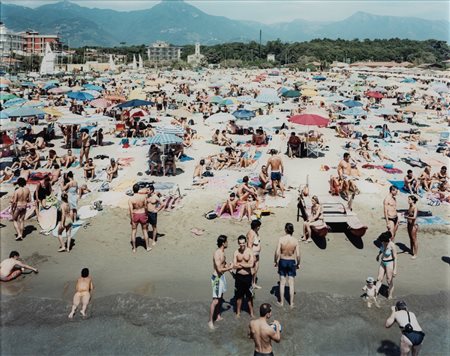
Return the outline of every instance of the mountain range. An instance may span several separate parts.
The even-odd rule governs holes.
[[[149,9],[125,12],[106,9],[100,9],[83,7],[65,0],[60,2],[44,5],[33,9],[17,5],[0,3],[0,19],[10,30],[19,31],[32,29],[44,34],[59,34],[62,40],[71,47],[92,46],[116,46],[124,42],[128,45],[148,44],[160,40],[179,45],[198,43],[205,45],[229,42],[238,42],[259,41],[259,31],[262,31],[263,42],[279,39],[284,42],[298,42],[311,40],[316,38],[345,39],[375,39],[398,38],[416,40],[436,39],[449,42],[449,22],[443,20],[435,21],[417,18],[373,15],[368,13],[358,12],[343,20],[332,22],[316,22],[299,19],[289,22],[268,25],[250,21],[233,20],[225,17],[210,15],[185,2],[164,0]]]

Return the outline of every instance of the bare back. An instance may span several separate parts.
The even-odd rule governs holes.
[[[270,157],[267,163],[267,166],[270,167],[271,171],[275,172],[278,171],[283,171],[283,164],[281,159],[279,156],[275,155],[275,156]]]
[[[290,260],[295,260],[297,256],[297,254],[298,240],[296,239],[291,235],[286,235],[281,237],[280,238],[280,257],[281,259]]]
[[[266,320],[260,318],[260,319],[250,321],[249,327],[250,331],[250,337],[254,340],[255,346],[255,351],[262,353],[272,353],[272,348],[271,341],[275,333],[274,329],[266,322]]]
[[[147,201],[145,195],[139,194],[135,194],[134,196],[129,199],[129,203],[131,210],[132,213],[144,213],[146,209],[146,205]]]
[[[26,206],[29,201],[30,203],[31,198],[31,194],[29,188],[25,187],[19,187],[14,193],[12,201],[16,206]]]

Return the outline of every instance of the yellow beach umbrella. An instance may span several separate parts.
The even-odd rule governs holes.
[[[146,98],[146,93],[142,91],[142,89],[138,88],[140,89],[136,89],[130,92],[130,94],[127,99],[128,100],[135,100],[133,99],[145,100]]]
[[[53,116],[59,117],[63,115],[62,113],[54,108],[50,107],[47,107],[42,110],[45,112],[45,113],[50,115]]]
[[[309,89],[305,89],[307,90],[302,90],[301,93],[302,96],[311,97],[319,95],[317,94],[319,93],[315,90]]]

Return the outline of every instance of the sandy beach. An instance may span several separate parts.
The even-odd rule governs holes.
[[[205,125],[199,114],[194,114],[195,127],[201,138],[185,151],[194,160],[177,163],[180,172],[174,177],[151,177],[144,174],[144,179],[177,184],[183,197],[175,210],[158,213],[159,240],[150,253],[141,245],[133,255],[130,246],[130,224],[125,191],[142,178],[141,172],[146,172],[148,146],[123,148],[119,145],[120,139],[107,135],[104,139],[114,144],[91,149],[91,157],[102,154],[117,158],[134,157],[130,165],[122,169],[107,193],[93,192],[79,201],[79,206],[88,206],[100,198],[105,208],[94,217],[87,219],[76,235],[73,250],[69,253],[57,253],[57,237],[39,234],[40,227],[35,218],[26,221],[26,234],[23,241],[16,241],[12,221],[1,220],[1,260],[7,258],[10,251],[19,250],[23,260],[39,269],[39,274],[22,276],[14,281],[1,284],[1,353],[7,355],[43,354],[48,355],[96,354],[101,355],[145,354],[158,355],[244,355],[253,353],[253,343],[247,337],[249,317],[245,312],[240,320],[235,320],[231,305],[213,333],[208,329],[207,322],[211,293],[212,256],[218,235],[226,234],[230,244],[225,253],[229,262],[237,246],[237,237],[249,230],[249,222],[218,218],[208,221],[204,215],[222,202],[240,177],[257,174],[268,159],[268,150],[275,144],[259,148],[263,156],[249,168],[217,171],[214,182],[203,189],[191,185],[194,168],[199,159],[221,151],[221,147],[207,143],[216,125]],[[301,265],[296,280],[296,305],[294,309],[274,307],[273,316],[283,324],[282,342],[274,347],[274,353],[280,355],[399,355],[399,328],[385,329],[384,324],[393,303],[384,296],[380,297],[381,308],[368,309],[360,296],[367,276],[377,277],[379,263],[375,260],[378,250],[374,240],[386,229],[382,200],[388,193],[389,179],[402,180],[409,166],[399,159],[394,166],[402,170],[402,174],[388,175],[382,171],[363,169],[360,181],[375,177],[381,184],[373,184],[354,199],[353,210],[368,229],[363,238],[353,238],[342,232],[329,232],[325,239],[300,245]],[[394,300],[404,299],[416,314],[426,334],[423,350],[427,355],[445,355],[450,353],[448,312],[450,292],[449,271],[450,264],[449,225],[437,224],[419,225],[419,256],[415,261],[410,259],[408,233],[403,222],[395,239],[399,254]],[[293,222],[297,239],[302,235],[302,220],[297,222],[298,187],[308,181],[311,194],[324,201],[345,201],[328,195],[330,175],[336,175],[336,167],[344,151],[345,140],[337,137],[333,128],[320,128],[329,150],[320,158],[283,158],[288,189],[285,198],[276,198],[283,207],[269,207],[271,215],[262,217],[260,235],[262,247],[258,283],[262,288],[254,293],[256,307],[265,301],[275,305],[279,278],[272,262],[278,239],[284,233],[284,223]],[[82,267],[89,267],[96,289],[85,321],[78,314],[73,322],[67,319],[76,281]],[[422,137],[436,144],[440,132],[447,129],[446,120],[433,120],[422,132]],[[420,150],[420,156],[431,163],[432,173],[449,162],[441,153]],[[421,199],[418,209],[429,210],[444,221],[450,221],[448,205],[429,206]],[[1,208],[6,209],[14,187],[2,184]],[[228,303],[233,297],[233,277],[227,273],[228,289],[224,296]],[[398,209],[408,209],[407,194],[398,195]],[[307,113],[328,114],[316,104],[308,104]],[[407,123],[390,124],[391,130],[409,128]],[[291,125],[289,131],[305,132],[307,127]],[[82,169],[74,168],[76,179],[83,183]],[[393,108],[393,99],[382,99],[386,108]],[[54,149],[61,155],[65,152],[58,140]],[[205,230],[201,237],[191,233],[192,228]],[[97,167],[106,167],[107,160],[96,160]],[[288,113],[276,112],[283,120]],[[330,166],[330,171],[320,170],[325,165]]]

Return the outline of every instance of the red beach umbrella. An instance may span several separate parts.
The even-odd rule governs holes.
[[[299,125],[312,126],[324,127],[328,126],[329,122],[329,120],[319,115],[311,114],[303,114],[299,115],[295,115],[291,117],[288,121],[292,123],[299,124]]]
[[[382,93],[374,91],[370,91],[365,93],[365,95],[368,97],[372,97],[378,99],[382,99],[384,97]]]

